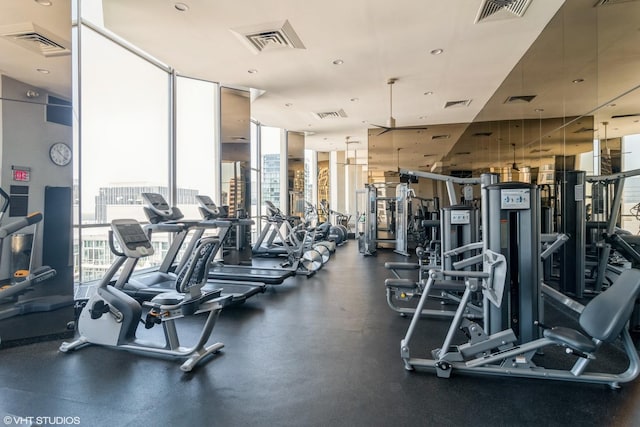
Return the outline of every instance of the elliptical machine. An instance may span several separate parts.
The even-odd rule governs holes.
[[[214,250],[219,243],[217,238],[209,237],[200,239],[191,253],[187,262],[177,275],[175,283],[176,291],[163,293],[140,305],[136,300],[118,289],[118,285],[130,278],[126,275],[120,275],[113,286],[109,284],[127,259],[139,259],[153,254],[154,250],[146,234],[138,222],[132,219],[112,220],[109,236],[109,244],[113,253],[117,255],[116,259],[100,282],[94,294],[89,300],[79,316],[78,324],[79,338],[72,342],[64,342],[58,350],[66,353],[89,344],[94,344],[161,357],[167,356],[185,360],[180,369],[188,373],[208,355],[218,352],[224,345],[220,342],[205,347],[216,321],[224,305],[231,296],[220,297],[220,290],[205,293],[200,292],[206,283],[208,270],[214,255]],[[184,317],[202,313],[209,313],[196,345],[189,348],[181,347],[174,320]],[[136,336],[137,328],[141,321],[147,330],[161,323],[166,341],[162,344],[139,340]],[[148,309],[146,316],[142,318],[143,307]],[[122,251],[115,248],[114,237],[118,244]]]

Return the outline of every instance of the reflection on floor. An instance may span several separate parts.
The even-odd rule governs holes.
[[[329,263],[312,278],[297,276],[250,299],[244,305],[224,310],[210,340],[224,342],[226,347],[207,364],[189,374],[182,373],[175,361],[144,357],[93,346],[71,354],[58,353],[59,340],[1,350],[0,416],[39,417],[71,417],[65,423],[98,426],[176,425],[181,426],[317,426],[564,425],[640,425],[640,379],[616,391],[600,386],[561,382],[456,375],[448,380],[438,378],[431,372],[405,372],[400,356],[399,344],[410,321],[392,312],[385,303],[384,278],[390,276],[383,266],[385,261],[402,261],[406,259],[389,251],[379,251],[376,257],[361,257],[353,240],[336,252]],[[419,331],[419,343],[412,345],[412,353],[425,355],[440,344],[448,322],[440,320],[425,320]],[[202,320],[197,318],[184,322],[185,344],[196,335]]]

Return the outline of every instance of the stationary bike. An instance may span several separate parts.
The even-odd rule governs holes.
[[[126,274],[119,276],[114,286],[109,284],[125,261],[132,258],[136,260],[153,254],[154,250],[145,232],[136,220],[128,219],[112,221],[109,242],[112,252],[118,256],[100,282],[94,294],[89,300],[79,316],[78,324],[79,338],[72,342],[65,342],[60,347],[60,351],[67,352],[89,344],[94,344],[156,356],[166,356],[186,360],[180,367],[181,371],[189,372],[208,355],[218,352],[224,346],[221,342],[205,346],[211,334],[216,321],[223,307],[232,296],[220,297],[220,290],[204,293],[200,291],[206,283],[208,271],[214,255],[214,250],[219,243],[216,237],[208,237],[200,239],[192,253],[188,254],[189,260],[177,274],[175,285],[177,291],[163,293],[140,305],[136,300],[118,289],[121,282],[126,282],[129,278]],[[176,319],[202,313],[208,313],[207,319],[197,342],[192,348],[181,347],[175,323]],[[139,340],[136,336],[137,328],[141,322],[147,330],[159,324],[163,327],[165,343],[156,343]],[[114,237],[117,242],[122,251],[117,250],[114,243]],[[146,316],[142,318],[143,308],[148,309]]]

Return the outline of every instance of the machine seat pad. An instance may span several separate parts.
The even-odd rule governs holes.
[[[415,281],[408,279],[389,278],[385,280],[385,286],[388,287],[396,288],[413,289],[417,289],[418,287]]]
[[[640,245],[640,236],[632,235],[621,235],[620,237],[627,243],[633,246],[637,246]]]
[[[593,353],[596,349],[596,344],[591,340],[576,330],[564,327],[555,327],[550,329],[545,329],[543,333],[544,337],[549,339],[557,343],[573,349],[578,350],[584,353]]]
[[[177,305],[183,301],[185,295],[174,291],[170,291],[172,292],[167,292],[159,294],[152,299],[151,302],[152,304],[165,305]]]
[[[386,269],[395,270],[416,270],[420,268],[420,265],[416,263],[402,262],[385,262],[385,265],[384,265]]]
[[[609,288],[592,299],[585,307],[579,318],[580,325],[585,332],[592,337],[602,341],[613,342],[622,331],[632,314],[636,300],[640,294],[640,269],[628,269],[623,271]]]

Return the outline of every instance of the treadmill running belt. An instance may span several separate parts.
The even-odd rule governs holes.
[[[221,280],[254,281],[264,283],[270,285],[275,285],[280,284],[287,278],[292,276],[296,273],[293,270],[260,268],[245,266],[239,266],[235,265],[229,266],[218,265],[213,267],[209,271],[208,279]]]

